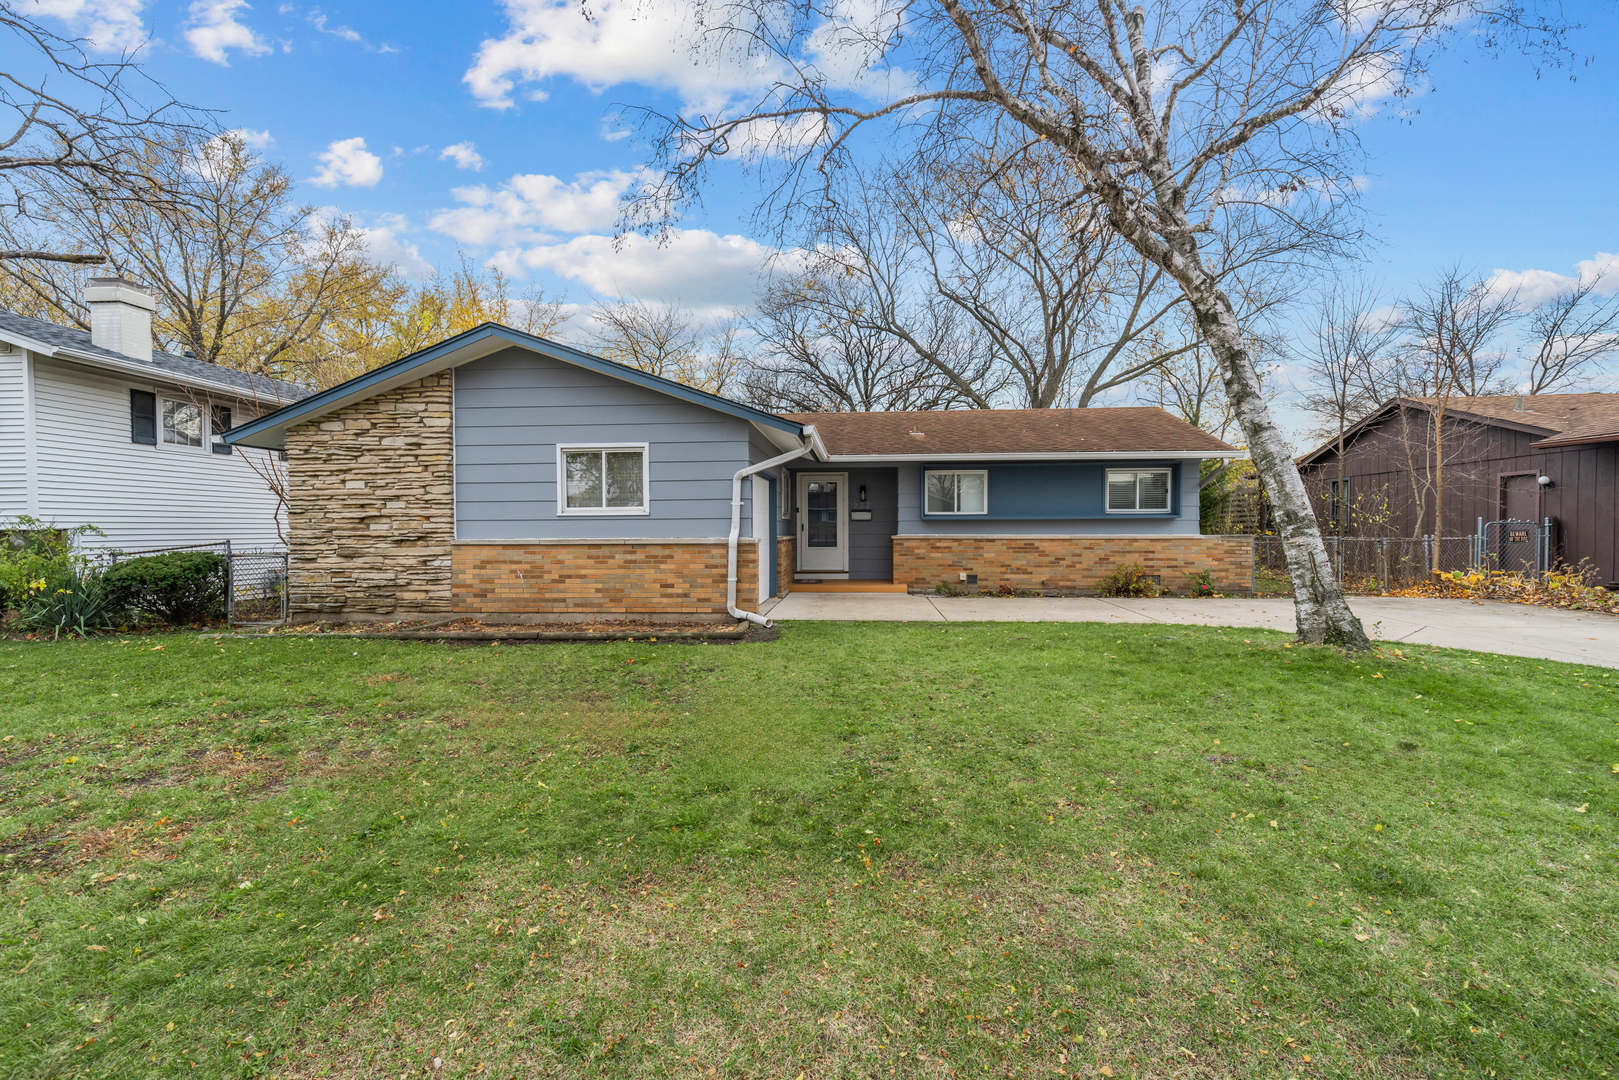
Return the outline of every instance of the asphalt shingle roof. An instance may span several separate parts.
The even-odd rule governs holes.
[[[1075,409],[1004,410],[961,410],[906,412],[781,413],[795,422],[814,425],[832,456],[1064,453],[1226,453],[1235,448],[1157,407],[1100,407]]]
[[[241,391],[245,398],[276,406],[284,405],[308,396],[311,392],[292,383],[260,376],[254,376],[215,364],[155,350],[149,363],[158,381],[162,381],[159,372],[182,382],[203,382],[228,385]],[[148,365],[146,361],[138,360],[93,344],[89,331],[20,315],[0,308],[0,328],[51,346],[134,365]]]

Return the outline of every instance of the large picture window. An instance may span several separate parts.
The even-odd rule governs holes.
[[[559,446],[559,513],[565,515],[607,515],[644,514],[648,512],[647,445],[588,447]]]
[[[1162,513],[1170,510],[1170,469],[1142,470],[1110,470],[1106,472],[1107,508],[1108,513]]]
[[[987,471],[924,471],[925,511],[929,515],[987,515]]]

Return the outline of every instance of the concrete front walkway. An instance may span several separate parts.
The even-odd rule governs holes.
[[[860,593],[820,594],[794,593],[765,610],[772,620],[915,621],[950,622],[967,621],[1169,623],[1295,630],[1293,606],[1290,600],[1069,598],[951,598],[922,595]],[[1390,597],[1358,597],[1350,602],[1374,640],[1405,642],[1619,668],[1619,617],[1497,602]]]

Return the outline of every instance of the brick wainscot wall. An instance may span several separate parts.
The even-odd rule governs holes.
[[[1004,583],[1015,588],[1077,591],[1097,589],[1100,580],[1121,564],[1139,563],[1166,588],[1181,591],[1192,587],[1191,574],[1209,569],[1218,587],[1235,591],[1251,591],[1253,584],[1252,536],[1032,536],[1028,537],[933,536],[894,536],[893,541],[894,582],[931,590],[942,580],[956,585],[962,572],[978,575],[978,588],[995,588]]]
[[[614,617],[637,616],[679,621],[725,617],[727,547],[724,541],[702,540],[693,542],[592,540],[515,543],[458,542],[452,551],[454,611],[471,615],[501,615],[537,622],[596,616]],[[743,538],[738,544],[738,608],[757,611],[760,543]]]
[[[391,618],[451,612],[451,545],[454,531],[452,374],[444,371],[288,430],[289,608],[294,621]]]
[[[777,562],[777,598],[785,597],[790,593],[793,580],[795,576],[796,537],[780,537],[776,540],[778,553]]]

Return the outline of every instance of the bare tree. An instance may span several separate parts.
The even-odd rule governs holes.
[[[159,300],[152,330],[159,346],[248,372],[296,379],[297,350],[315,338],[334,310],[376,293],[393,271],[369,261],[362,236],[347,219],[330,219],[292,201],[292,181],[279,166],[263,162],[237,133],[228,133],[205,140],[181,137],[146,143],[140,165],[168,194],[158,201],[108,200],[75,183],[41,183],[33,222],[67,245],[103,251],[115,272],[146,284]],[[89,328],[80,272],[50,262],[0,262],[0,270],[69,324]]]
[[[1613,354],[1619,345],[1619,296],[1603,297],[1595,291],[1601,280],[1581,282],[1540,305],[1529,316],[1529,338],[1534,350],[1527,376],[1528,394],[1550,393],[1571,389],[1587,380],[1589,367],[1596,361]]]
[[[41,188],[72,187],[106,201],[161,202],[168,196],[146,171],[141,150],[149,138],[202,130],[197,113],[175,101],[159,84],[144,75],[131,52],[105,62],[90,59],[91,42],[65,38],[49,30],[13,0],[0,0],[0,40],[7,42],[0,65],[0,190],[4,191],[0,220],[28,219]],[[0,244],[0,260],[50,261],[71,264],[97,264],[107,261],[101,249],[78,251]]]
[[[595,324],[592,336],[596,351],[605,358],[712,393],[724,393],[737,375],[743,359],[740,343],[740,320],[731,314],[705,319],[676,303],[628,300],[598,305],[591,314]]]
[[[1453,266],[1404,302],[1409,354],[1422,384],[1429,388],[1433,406],[1427,429],[1431,432],[1434,520],[1433,571],[1440,569],[1443,514],[1446,412],[1453,397],[1476,397],[1505,391],[1500,376],[1506,356],[1492,347],[1502,332],[1518,317],[1515,292],[1494,290],[1484,279],[1472,279]]]
[[[1235,233],[1243,238],[1246,260],[1277,260],[1343,251],[1358,239],[1347,216],[1357,189],[1349,121],[1362,115],[1367,99],[1408,86],[1430,51],[1463,25],[1490,45],[1517,34],[1558,58],[1560,24],[1513,3],[1493,5],[1480,0],[1389,0],[1347,7],[1339,0],[1284,0],[1266,5],[1227,0],[1154,0],[1150,7],[1109,0],[920,0],[858,11],[825,8],[818,0],[686,0],[695,25],[711,28],[699,48],[750,52],[780,79],[749,109],[696,120],[643,114],[656,139],[658,179],[629,202],[624,227],[658,230],[701,191],[707,171],[736,145],[749,147],[748,160],[780,177],[761,209],[767,220],[783,221],[850,158],[857,129],[888,120],[913,133],[916,160],[954,160],[992,145],[1049,143],[1073,163],[1114,231],[1178,285],[1194,313],[1198,331],[1223,369],[1226,391],[1273,503],[1288,558],[1301,640],[1367,647],[1365,633],[1342,597],[1304,487],[1259,385],[1236,309],[1221,281]],[[874,73],[848,92],[849,72]],[[904,73],[886,84],[904,89],[884,96],[882,75]]]
[[[1370,284],[1336,282],[1323,294],[1316,310],[1311,345],[1304,359],[1308,383],[1302,398],[1303,407],[1317,420],[1316,435],[1335,439],[1338,472],[1329,500],[1328,517],[1335,532],[1345,529],[1350,508],[1346,485],[1345,441],[1348,428],[1382,402],[1374,393],[1391,359],[1397,355],[1402,326]]]
[[[825,275],[805,272],[779,279],[761,295],[755,315],[748,322],[757,342],[743,382],[748,399],[762,408],[783,411],[908,411],[974,407],[974,403],[900,337],[844,316],[860,304],[845,293],[860,288],[843,275]],[[998,391],[994,362],[983,349],[974,354],[965,352],[951,363],[965,383],[992,395]]]
[[[994,155],[975,156],[932,170],[918,181],[896,170],[883,186],[896,194],[895,211],[913,239],[934,292],[963,313],[1019,392],[1017,404],[1027,408],[1086,407],[1101,393],[1134,381],[1196,345],[1196,339],[1175,316],[1183,301],[1162,270],[1145,262],[1104,224],[1104,207],[1085,194],[1070,162],[1049,150],[1030,148],[1003,160]]]

